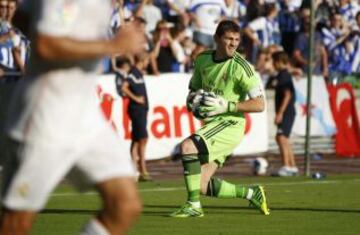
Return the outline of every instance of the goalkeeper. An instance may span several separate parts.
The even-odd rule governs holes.
[[[181,144],[181,156],[184,169],[185,182],[188,196],[187,201],[183,206],[169,216],[174,217],[200,217],[204,215],[200,201],[200,194],[220,198],[241,198],[249,200],[251,205],[259,209],[263,214],[268,215],[269,211],[267,207],[265,193],[262,186],[247,187],[233,184],[213,177],[215,171],[223,165],[228,157],[241,140],[244,134],[245,123],[244,112],[260,112],[264,110],[264,101],[259,79],[251,65],[236,52],[240,42],[240,28],[236,23],[227,20],[219,23],[214,38],[217,46],[216,50],[205,51],[196,57],[194,72],[189,85],[190,91],[187,100],[188,109],[198,118],[204,121],[205,125],[194,134],[184,140]],[[251,99],[244,100],[247,94]]]

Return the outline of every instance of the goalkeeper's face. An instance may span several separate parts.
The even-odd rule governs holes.
[[[217,52],[224,57],[232,57],[238,47],[240,43],[240,33],[236,32],[226,31],[221,37],[215,36],[215,40],[217,45]]]

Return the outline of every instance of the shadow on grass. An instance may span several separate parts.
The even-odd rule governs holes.
[[[40,214],[96,214],[98,211],[99,210],[85,209],[45,209],[40,212]]]
[[[314,212],[335,213],[356,213],[360,214],[360,209],[345,209],[323,208],[309,208],[287,207],[270,207],[271,211],[293,211],[291,212],[300,211]],[[179,206],[173,205],[150,205],[146,204],[148,205],[144,205],[142,215],[149,216],[163,216],[167,217],[172,211],[179,208]],[[42,211],[41,210],[40,214],[68,214],[89,215],[95,214],[99,211],[91,209],[46,209]],[[222,213],[234,213],[239,210],[255,210],[253,208],[242,206],[235,207],[231,206],[205,206],[204,208],[207,214],[211,214],[214,213],[218,214],[218,211],[215,212],[211,210],[222,210]],[[153,209],[166,209],[166,211],[158,211]]]
[[[321,212],[348,213],[360,213],[360,209],[348,209],[328,208],[308,208],[288,207],[270,207],[271,212],[272,211],[300,211],[317,212]],[[251,210],[255,209],[250,207],[244,206],[204,206],[204,209],[207,210],[207,214],[208,213],[212,211],[208,211],[213,209],[215,210],[219,209],[220,210]],[[147,205],[143,205],[145,210],[147,209],[145,208],[159,208],[168,209],[170,210],[179,208],[179,206],[171,205],[151,205],[145,204]]]
[[[60,215],[64,214],[64,215],[68,214],[75,215],[94,215],[98,213],[98,210],[84,209],[45,209],[40,212],[40,214],[45,215]],[[162,216],[166,217],[168,216],[170,212],[166,211],[145,211],[145,209],[142,213],[142,215],[151,216]]]

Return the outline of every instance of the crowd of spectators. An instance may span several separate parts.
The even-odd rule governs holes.
[[[275,72],[271,60],[271,56],[275,51],[284,50],[291,59],[291,73],[298,77],[306,76],[308,64],[310,17],[310,0],[152,0],[114,0],[114,9],[111,19],[111,30],[113,34],[120,26],[131,20],[137,20],[142,23],[147,35],[148,42],[145,46],[150,56],[150,64],[147,73],[156,75],[160,73],[171,72],[191,72],[193,59],[202,51],[213,48],[214,44],[212,36],[218,23],[224,19],[231,19],[238,23],[244,31],[241,45],[238,51],[257,68],[265,84]],[[315,0],[315,24],[313,74],[324,77],[329,83],[350,75],[360,75],[360,0]],[[116,58],[112,58],[112,63],[108,63],[107,72],[114,70]]]
[[[29,57],[30,43],[26,36],[16,27],[14,26],[13,22],[14,16],[18,6],[18,0],[0,0],[0,82],[10,82],[15,81],[20,78],[25,71],[25,66],[27,62]]]
[[[6,83],[15,81],[19,79],[25,71],[25,67],[29,57],[30,43],[26,36],[13,24],[13,19],[18,6],[18,0],[0,0],[0,83]]]
[[[115,34],[120,27],[130,21],[137,21],[146,33],[147,43],[143,45],[149,55],[150,61],[147,71],[148,74],[156,75],[168,72],[191,72],[193,59],[202,51],[215,47],[212,36],[218,23],[224,19],[231,19],[240,25],[243,31],[241,45],[237,51],[252,63],[260,74],[264,84],[276,73],[272,65],[272,53],[283,49],[291,59],[290,70],[294,77],[306,77],[308,64],[310,17],[310,0],[113,0],[113,10],[109,24],[109,36]],[[360,71],[360,0],[315,0],[315,16],[314,57],[312,74],[324,77],[327,82],[334,82],[349,76],[359,77]],[[30,43],[24,34],[12,24],[13,19],[19,0],[0,0],[0,77],[2,82],[15,79],[25,71],[25,66],[29,57]],[[116,57],[104,59],[104,73],[116,71]]]

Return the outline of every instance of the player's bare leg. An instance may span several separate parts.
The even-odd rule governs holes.
[[[288,138],[286,136],[282,135],[277,135],[276,138],[280,151],[281,156],[283,161],[283,165],[278,172],[279,177],[280,176],[293,176],[298,174],[298,169],[295,162],[294,156],[291,145]]]
[[[21,211],[15,211],[4,209],[3,210],[1,218],[0,233],[2,235],[25,235],[29,233],[31,229],[33,222],[35,219],[37,213],[35,212]]]
[[[279,148],[283,163],[283,166],[290,166],[289,153],[287,147],[286,141],[286,137],[282,135],[277,135],[276,138],[277,143]]]
[[[138,162],[140,158],[138,152],[138,147],[139,143],[136,141],[132,141],[131,144],[130,149],[130,153],[133,163],[136,168],[136,180],[138,180],[139,176],[139,169],[140,171],[138,164]]]
[[[294,175],[298,175],[299,173],[299,171],[297,167],[294,154],[291,143],[290,142],[289,138],[287,138],[287,148],[289,159],[289,163],[291,168],[291,172],[292,171]]]
[[[215,173],[218,168],[218,166],[216,163],[212,162],[211,163],[203,164],[201,167],[201,173],[202,171],[201,178],[201,193],[202,195],[206,195],[208,187],[210,180]]]
[[[133,178],[116,178],[103,182],[96,186],[100,194],[103,201],[103,210],[99,213],[98,219],[111,235],[117,235],[124,234],[129,228],[136,220],[140,214],[142,208],[139,196],[137,192],[135,183]]]
[[[287,141],[287,147],[289,159],[290,166],[292,167],[296,167],[296,164],[294,155],[291,144],[288,138]]]
[[[137,163],[140,157],[139,158],[138,147],[139,143],[136,141],[132,141],[131,144],[130,151],[133,162],[136,164],[137,167]]]
[[[147,170],[145,157],[146,147],[148,139],[147,138],[143,138],[139,140],[138,149],[138,157],[139,155],[138,163],[140,174],[140,181],[147,181],[151,180],[151,178]]]

